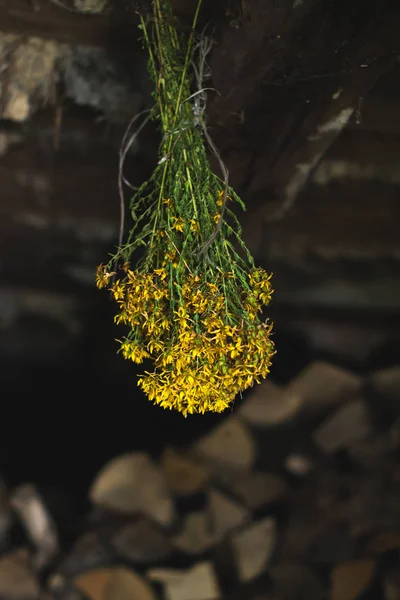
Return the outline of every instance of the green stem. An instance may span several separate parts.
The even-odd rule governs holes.
[[[199,14],[202,3],[202,0],[198,0],[195,13],[192,24],[191,32],[189,37],[186,55],[185,60],[184,67],[181,78],[181,83],[177,99],[175,113],[175,120],[178,114],[180,105],[182,100],[182,91],[186,80],[192,49],[195,29],[197,24]]]
[[[174,131],[176,124],[182,97],[182,93],[186,81],[193,44],[194,34],[202,2],[202,0],[198,0],[195,13],[192,24],[192,27],[187,46],[187,49],[177,98],[176,102],[175,111],[172,127]],[[165,183],[168,167],[168,161],[173,159],[168,156],[171,152],[173,140],[170,132],[168,138],[166,149],[166,157],[168,157],[164,164],[158,198],[157,214],[159,211],[164,193]],[[160,0],[154,0],[154,7],[158,14],[155,19],[157,26],[162,20],[162,14],[160,4]],[[151,245],[154,241],[155,229],[157,225],[158,215],[155,220],[154,227],[151,239]],[[164,121],[163,125],[164,133],[168,133],[167,129]]]

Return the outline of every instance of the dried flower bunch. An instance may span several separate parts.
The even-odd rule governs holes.
[[[257,268],[242,239],[240,224],[232,207],[236,203],[245,208],[242,201],[226,182],[211,171],[207,156],[208,134],[192,88],[196,73],[196,48],[194,30],[201,4],[199,0],[189,40],[179,36],[168,0],[153,0],[153,16],[149,22],[142,21],[143,38],[149,54],[149,70],[155,85],[153,117],[159,121],[163,136],[160,148],[159,162],[150,179],[139,188],[130,205],[133,223],[127,242],[120,247],[107,266],[99,265],[96,285],[110,290],[120,307],[114,321],[124,324],[128,331],[121,345],[122,356],[137,363],[151,358],[155,369],[139,377],[138,383],[150,399],[164,408],[176,409],[184,415],[209,411],[221,412],[231,404],[237,394],[268,375],[274,348],[271,338],[271,325],[261,320],[262,307],[270,302],[272,291],[270,277],[263,269]],[[139,247],[144,247],[144,254],[132,267],[133,255]],[[115,263],[120,265],[118,275],[113,271]]]

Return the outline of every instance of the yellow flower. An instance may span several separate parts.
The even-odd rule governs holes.
[[[195,233],[198,233],[200,230],[200,226],[199,222],[195,219],[190,219],[190,230]]]
[[[213,411],[219,413],[224,411],[229,405],[229,401],[223,398],[220,398],[216,400],[213,405]]]
[[[133,270],[128,269],[127,274],[127,281],[132,284],[136,282],[137,276],[137,272],[131,271]]]
[[[158,301],[162,299],[163,298],[167,297],[168,293],[167,290],[163,289],[155,289],[153,292],[153,298]]]
[[[168,352],[169,353],[164,353],[161,357],[161,362],[163,367],[167,367],[166,366],[174,363],[174,357],[172,353]]]
[[[176,230],[176,231],[183,232],[185,227],[185,221],[181,218],[173,217],[174,221],[172,228]]]
[[[165,345],[161,342],[156,340],[153,340],[149,342],[147,346],[147,350],[152,354],[159,351],[163,350],[164,346]]]
[[[201,356],[202,352],[200,348],[198,347],[194,347],[193,349],[192,347],[190,354],[191,352],[191,357],[194,358]]]
[[[196,313],[200,313],[205,311],[209,303],[209,301],[203,294],[199,289],[195,293],[190,295],[189,298],[192,307]]]
[[[218,286],[216,284],[212,283],[207,283],[208,288],[211,294],[216,294],[218,291]]]
[[[263,304],[267,304],[270,302],[271,298],[271,294],[262,292],[258,294],[259,301],[260,300]]]
[[[171,199],[172,198],[162,199],[163,204],[164,204],[170,209],[174,208],[173,207],[173,203]]]
[[[178,256],[176,252],[167,252],[165,255],[164,259],[164,263],[165,265],[169,263],[170,264],[175,268],[177,268],[179,265],[179,260]]]
[[[216,205],[221,207],[223,204],[224,199],[224,195],[225,191],[223,190],[221,190],[218,194],[216,202],[218,204]],[[232,199],[228,194],[227,196],[227,200],[232,200]]]
[[[129,359],[138,364],[142,363],[144,358],[148,358],[149,354],[140,346],[136,343],[129,340],[125,340],[121,345],[120,351],[121,349],[124,358]]]
[[[119,280],[117,280],[110,289],[113,295],[115,300],[121,300],[124,298],[125,288],[125,284],[123,283]]]
[[[191,341],[192,341],[195,334],[191,331],[190,330],[188,331],[189,326],[187,321],[183,322],[185,323],[180,323],[181,331],[179,335],[179,339],[182,346],[183,347],[185,348],[190,345]]]
[[[201,281],[201,277],[199,275],[195,275],[191,274],[188,277],[188,282],[189,286],[193,286]]]
[[[114,321],[117,325],[121,323],[121,322],[125,324],[127,322],[128,318],[127,312],[123,311],[122,312],[118,314],[114,317]]]
[[[186,363],[186,361],[185,360],[181,358],[177,358],[175,362],[175,369],[178,374],[180,374]]]
[[[176,312],[175,310],[175,314],[179,317],[186,317],[187,313],[186,309],[182,306],[180,306]]]
[[[165,317],[160,320],[160,328],[163,330],[169,330],[171,326],[171,325],[170,321],[166,318]]]
[[[96,284],[99,289],[106,287],[109,281],[112,276],[116,275],[116,273],[114,272],[107,272],[106,267],[102,264],[100,264],[97,269],[96,274]]]
[[[157,269],[154,269],[154,273],[163,281],[167,277],[167,273],[165,269],[166,268],[161,268]]]

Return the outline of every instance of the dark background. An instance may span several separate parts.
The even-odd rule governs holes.
[[[11,484],[29,480],[83,497],[95,473],[107,459],[126,450],[145,448],[157,454],[167,442],[186,444],[228,415],[184,418],[151,405],[136,388],[136,368],[116,355],[112,300],[94,288],[94,270],[115,247],[119,222],[117,167],[120,142],[129,118],[150,104],[150,87],[146,72],[146,59],[137,41],[137,16],[123,1],[102,13],[86,15],[65,11],[49,2],[38,2],[38,9],[23,0],[5,0],[0,5],[0,41],[5,68],[0,74],[0,372],[2,380],[0,414],[0,471]],[[400,362],[400,194],[400,83],[399,46],[400,10],[397,2],[340,2],[249,0],[241,2],[205,3],[202,23],[212,22],[216,43],[210,61],[212,84],[222,95],[210,95],[207,111],[210,131],[231,173],[231,181],[249,208],[242,218],[245,238],[260,265],[274,272],[275,293],[269,316],[274,320],[277,352],[271,375],[272,380],[286,384],[310,361],[320,357],[363,374]],[[151,124],[133,146],[126,163],[126,176],[135,186],[150,174],[157,153],[158,133]],[[189,23],[194,2],[175,3],[184,27]],[[28,102],[29,110],[21,116],[15,98]],[[37,36],[39,47],[32,48],[29,36]]]

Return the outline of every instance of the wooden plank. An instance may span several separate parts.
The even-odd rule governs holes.
[[[133,3],[120,2],[116,0],[109,1],[108,6],[102,14],[93,14],[76,12],[67,10],[51,0],[0,0],[0,31],[28,36],[35,36],[46,39],[53,39],[60,42],[97,46],[132,44],[132,39],[138,38],[137,26],[139,22],[138,16]],[[189,22],[196,5],[196,0],[173,0],[173,6],[178,17]],[[67,6],[71,4],[71,0],[62,0]]]
[[[28,0],[0,0],[0,30],[9,33],[20,34],[26,36],[35,36],[46,39],[52,39],[62,42],[101,46],[107,45],[113,28],[112,23],[109,16],[97,15],[88,15],[68,11],[47,0],[39,0],[35,3]]]
[[[397,1],[387,0],[378,4],[355,2],[350,11],[347,2],[324,3],[302,2],[298,13],[293,9],[293,2],[276,3],[253,0],[245,4],[250,15],[236,32],[226,31],[221,46],[216,50],[212,63],[214,73],[213,84],[222,94],[213,100],[210,109],[216,140],[229,165],[230,153],[243,151],[243,156],[253,153],[241,183],[243,195],[261,200],[275,198],[281,209],[276,213],[276,204],[273,214],[264,214],[264,218],[278,217],[291,207],[315,167],[347,123],[357,105],[358,97],[364,97],[380,75],[387,70],[392,61],[400,24],[400,8]]]
[[[400,135],[385,135],[380,132],[370,131],[363,129],[349,129],[345,130],[331,147],[312,175],[312,181],[324,185],[340,182],[342,186],[346,185],[346,181],[359,181],[364,188],[365,182],[379,182],[383,184],[400,186]]]
[[[309,257],[313,256],[322,260],[363,260],[378,258],[390,260],[400,256],[400,237],[398,233],[398,224],[400,220],[400,205],[397,186],[387,185],[379,182],[346,180],[343,184],[337,183],[324,187],[317,185],[308,185],[298,202],[286,216],[279,221],[265,224],[259,252],[268,255],[272,253],[288,264],[304,262]],[[254,225],[256,218],[255,214],[251,220]]]
[[[354,261],[365,265],[368,261],[379,260],[389,262],[395,261],[397,270],[400,253],[400,237],[398,233],[398,224],[400,220],[400,203],[398,197],[398,186],[384,184],[378,181],[357,181],[346,180],[326,186],[308,184],[299,200],[281,220],[265,222],[259,212],[246,212],[242,218],[245,233],[250,249],[259,260],[274,260],[300,270],[304,267],[314,269],[322,275],[325,270],[336,264],[344,266],[341,261]],[[268,201],[264,198],[264,211]]]
[[[364,131],[392,136],[400,136],[400,94],[397,98],[386,94],[383,89],[380,94],[374,93],[370,94],[361,102],[357,117],[352,119],[349,124],[349,128],[360,131]],[[393,72],[393,78],[400,77],[400,73]]]

